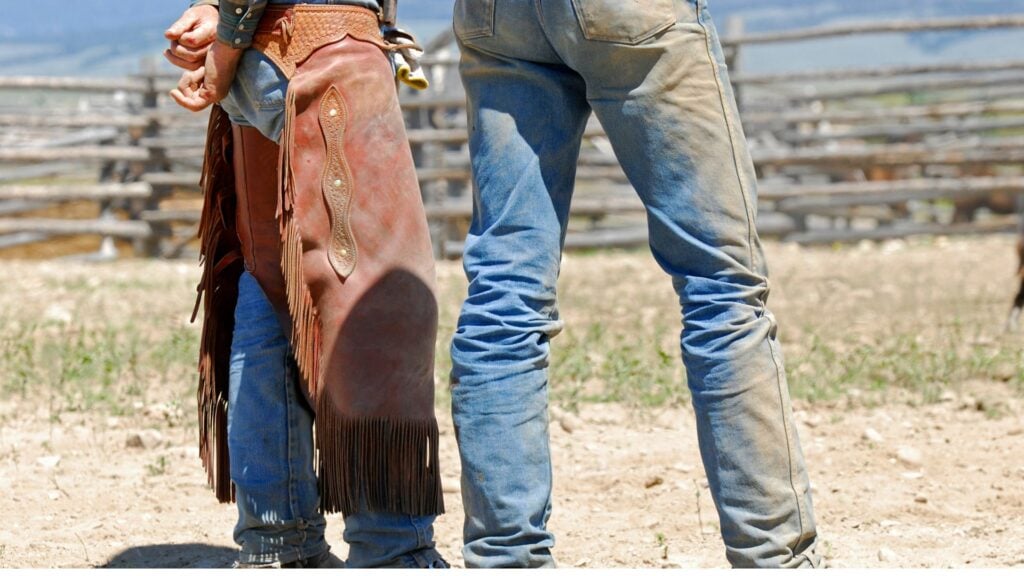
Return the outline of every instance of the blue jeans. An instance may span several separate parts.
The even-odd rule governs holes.
[[[241,564],[271,564],[313,558],[328,549],[324,537],[325,519],[318,511],[319,495],[313,465],[313,416],[298,385],[296,370],[288,341],[268,299],[250,273],[243,273],[240,279],[233,338],[229,387],[228,436],[232,480],[235,485],[239,518],[233,535],[240,548]],[[345,517],[344,539],[349,545],[348,567],[367,568],[395,563],[412,566],[409,552],[433,547],[433,517],[364,512]],[[269,60],[253,49],[244,52],[230,95],[221,103],[236,124],[258,128],[263,135],[275,141],[281,136],[287,80]]]
[[[718,39],[704,0],[653,0],[641,3],[616,0],[457,0],[454,25],[462,53],[461,72],[467,95],[475,210],[465,245],[464,261],[469,287],[452,345],[452,408],[462,460],[465,556],[467,567],[552,566],[553,535],[545,527],[551,511],[551,463],[548,445],[547,388],[550,339],[560,331],[556,286],[582,134],[591,111],[597,115],[627,176],[646,207],[651,251],[671,279],[683,311],[681,347],[697,422],[700,450],[719,517],[728,560],[736,567],[819,565],[810,487],[793,419],[775,320],[766,307],[769,290],[765,261],[755,227],[756,182]]]

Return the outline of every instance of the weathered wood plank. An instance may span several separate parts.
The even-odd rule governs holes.
[[[856,242],[864,240],[882,240],[921,235],[964,235],[1015,232],[1019,225],[1016,215],[974,223],[945,225],[941,224],[903,224],[864,230],[841,229],[831,230],[819,230],[789,234],[784,240],[803,244],[823,244]]]
[[[55,148],[8,148],[0,149],[0,162],[38,162],[61,161],[93,161],[97,160],[120,161],[146,161],[150,159],[150,154],[147,149],[133,146],[77,146],[79,147]]]
[[[960,62],[905,66],[854,68],[840,68],[767,74],[749,74],[739,73],[730,75],[730,80],[733,84],[754,85],[768,85],[782,83],[813,82],[831,80],[844,80],[875,78],[889,78],[930,74],[972,73],[1013,71],[1024,70],[1024,59],[998,62]]]
[[[201,172],[186,172],[155,172],[147,173],[142,176],[142,181],[149,184],[154,187],[174,187],[193,188],[198,189],[201,176]]]
[[[0,216],[12,215],[42,209],[48,207],[50,203],[20,199],[4,199],[0,195]]]
[[[0,235],[26,232],[53,235],[92,235],[111,236],[125,238],[148,238],[151,234],[151,227],[145,222],[98,219],[94,220],[75,220],[32,218],[20,219],[0,218]]]
[[[951,196],[985,194],[1002,191],[1011,192],[1024,191],[1024,177],[975,177],[951,179],[925,179],[855,182],[842,182],[823,184],[786,184],[766,183],[759,185],[758,198],[767,201],[797,200],[815,197],[826,197],[834,199],[843,196],[896,194],[902,192],[934,192]]]
[[[839,110],[783,110],[771,112],[743,112],[742,117],[745,128],[758,130],[782,129],[789,125],[795,124],[828,122],[830,123],[855,124],[888,120],[903,120],[954,117],[963,117],[1005,114],[1024,114],[1024,100],[1010,100],[1008,101],[979,101],[919,106],[872,107],[867,109]]]
[[[998,76],[978,76],[900,79],[896,81],[865,86],[861,86],[820,89],[812,85],[801,85],[799,93],[777,94],[774,99],[780,102],[787,101],[790,105],[815,101],[846,100],[858,98],[870,98],[893,94],[914,93],[932,93],[940,91],[961,91],[969,89],[997,87],[1002,90],[1011,87],[1021,87],[1024,83],[1024,75],[1000,75]]]
[[[973,134],[1005,130],[1024,129],[1024,115],[1019,117],[963,120],[950,119],[937,122],[903,124],[863,125],[839,127],[834,126],[824,132],[803,133],[787,131],[774,134],[777,140],[793,144],[801,144],[830,142],[847,139],[863,139],[882,138],[892,140],[903,140],[936,134]]]
[[[131,199],[140,199],[149,198],[153,193],[152,185],[142,182],[137,183],[74,184],[52,185],[12,185],[0,186],[0,199],[42,200],[51,202],[83,200],[100,200],[120,198]]]
[[[25,232],[0,236],[0,249],[5,249],[12,248],[28,244],[44,241],[51,237],[45,234]]]
[[[901,21],[895,20],[834,25],[774,32],[758,33],[750,33],[722,39],[722,45],[727,46],[801,41],[822,38],[869,34],[959,30],[985,30],[1003,28],[1015,28],[1024,27],[1024,15],[1013,14],[1004,16],[988,16],[968,18],[948,18]]]
[[[36,128],[71,128],[97,126],[104,126],[120,128],[141,128],[147,126],[150,120],[143,115],[129,115],[121,113],[114,115],[92,114],[74,115],[62,114],[0,114],[0,126],[7,127]]]
[[[120,77],[114,78],[47,77],[36,76],[0,76],[0,89],[35,89],[81,91],[86,92],[145,92],[150,85],[145,80]]]
[[[13,182],[41,178],[45,178],[72,173],[81,168],[78,165],[66,162],[57,162],[53,163],[14,167],[6,167],[0,170],[0,182]]]

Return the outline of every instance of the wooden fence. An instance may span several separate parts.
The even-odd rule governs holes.
[[[924,234],[986,233],[1013,230],[1019,225],[1015,210],[1024,182],[1024,60],[943,63],[883,68],[871,67],[764,74],[744,73],[742,56],[764,44],[796,42],[851,35],[1024,27],[1024,15],[996,17],[843,25],[765,34],[745,34],[739,21],[726,23],[724,45],[759,180],[760,234],[803,243],[843,242]],[[200,202],[197,188],[206,116],[178,110],[166,95],[175,78],[152,72],[121,79],[0,78],[0,94],[18,95],[0,106],[0,251],[55,238],[86,235],[101,238],[99,257],[113,257],[130,243],[133,254],[164,257],[192,255]],[[438,256],[458,256],[471,213],[470,181],[463,93],[457,78],[457,55],[450,35],[433,40],[425,65],[435,87],[425,93],[400,94]],[[585,131],[567,248],[640,245],[647,241],[643,209],[617,163],[600,125],[593,120]]]

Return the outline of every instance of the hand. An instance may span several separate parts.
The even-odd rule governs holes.
[[[197,113],[210,105],[221,101],[228,93],[234,78],[238,62],[244,50],[232,48],[217,41],[208,52],[204,66],[197,69],[184,72],[177,87],[169,93],[180,106]]]
[[[165,58],[175,66],[188,70],[196,70],[202,67],[208,53],[216,37],[217,27],[219,19],[218,9],[213,6],[203,5],[187,9],[180,18],[165,31],[164,35],[170,42],[170,48],[164,51]]]

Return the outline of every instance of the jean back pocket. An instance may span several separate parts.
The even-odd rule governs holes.
[[[454,8],[453,26],[456,36],[461,40],[468,40],[493,36],[494,28],[495,0],[456,0]]]
[[[671,27],[677,20],[675,4],[678,0],[572,0],[584,36],[589,40],[631,44],[638,44]]]

